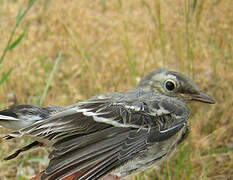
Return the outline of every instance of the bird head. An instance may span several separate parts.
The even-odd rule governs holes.
[[[214,104],[215,100],[201,91],[194,81],[192,80],[188,77],[180,73],[167,70],[168,69],[160,69],[152,72],[140,81],[137,87],[140,88],[147,89],[151,89],[156,93],[160,93],[168,96],[181,98],[182,99],[187,102],[192,101],[198,101],[206,103]]]

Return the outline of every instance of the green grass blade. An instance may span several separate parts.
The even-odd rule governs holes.
[[[61,59],[62,55],[61,51],[58,56],[51,72],[49,78],[45,87],[42,95],[39,101],[38,105],[41,106],[43,103],[46,97],[48,90],[51,85],[51,83],[54,77],[56,69]]]
[[[5,74],[4,74],[0,81],[0,85],[2,85],[8,78],[12,72],[13,70],[13,68],[12,68]]]
[[[207,151],[205,154],[211,154],[224,153],[231,151],[233,151],[233,147],[222,147],[220,148],[219,148]]]
[[[20,7],[18,11],[17,17],[16,18],[16,22],[19,23],[20,23],[21,19],[22,15],[21,17],[22,12],[21,14],[22,10],[22,7]]]
[[[25,35],[25,30],[11,45],[10,44],[8,49],[11,50],[12,50],[21,42]]]
[[[26,161],[29,163],[39,163],[37,162],[42,163],[49,163],[49,159],[47,158],[38,158],[34,157],[36,158],[31,158]]]
[[[18,28],[18,27],[20,23],[23,18],[31,8],[34,3],[37,0],[29,0],[29,1],[28,5],[26,9],[22,14],[21,11],[22,13],[22,8],[19,8],[18,13],[16,18],[16,22],[15,26],[11,32],[10,37],[4,50],[3,51],[3,52],[0,58],[0,64],[1,64],[5,57],[7,53],[10,49],[9,48],[12,41],[17,28]],[[15,46],[20,43],[18,41]]]
[[[197,8],[197,0],[194,0],[193,3],[192,7],[193,11],[194,12]]]

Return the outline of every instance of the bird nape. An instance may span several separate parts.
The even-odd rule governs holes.
[[[140,172],[157,165],[168,157],[178,144],[184,140],[187,135],[188,131],[189,108],[187,104],[192,101],[214,104],[215,100],[203,93],[193,81],[185,75],[165,69],[162,69],[152,72],[140,81],[137,87],[131,91],[110,93],[96,96],[68,107],[50,107],[44,108],[28,105],[21,105],[6,110],[0,111],[0,125],[13,130],[14,132],[4,137],[10,139],[25,136],[33,137],[37,140],[20,149],[5,159],[10,160],[22,152],[41,145],[52,146],[53,149],[49,156],[50,161],[48,166],[42,174],[41,179],[56,180],[61,180],[75,174],[77,179],[82,180],[93,180],[101,178],[107,174],[111,174],[118,177],[128,177],[133,174]]]

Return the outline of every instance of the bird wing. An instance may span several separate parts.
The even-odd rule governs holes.
[[[67,135],[76,134],[87,134],[111,126],[120,127],[139,128],[148,124],[146,124],[143,126],[141,122],[141,109],[131,109],[127,106],[128,102],[124,104],[116,103],[112,98],[107,96],[103,98],[102,95],[94,98],[87,101],[81,102],[64,110],[61,112],[56,113],[45,119],[37,121],[28,127],[24,128],[19,131],[22,134],[27,134],[44,139],[52,140],[62,138]],[[144,115],[143,117],[149,124],[149,116]]]
[[[164,134],[165,137],[161,138],[161,134],[156,128],[152,128],[149,132],[143,129],[140,130],[127,128],[117,127],[110,127],[100,131],[84,136],[75,136],[60,140],[54,144],[54,149],[49,156],[50,162],[41,179],[53,179],[60,180],[69,176],[74,173],[79,172],[77,179],[82,180],[89,180],[98,179],[104,175],[119,167],[123,164],[130,160],[139,156],[143,152],[156,142],[158,147],[156,148],[159,153],[155,155],[153,161],[158,160],[167,155],[170,149],[161,153],[159,149],[161,146],[160,142],[162,142],[168,139],[172,136],[176,134],[182,127],[183,129],[184,124],[181,124],[168,133]],[[154,137],[159,136],[156,138]]]
[[[54,149],[50,155],[50,162],[41,179],[53,179],[60,180],[69,176],[74,173],[79,172],[77,178],[77,179],[82,180],[91,180],[98,179],[104,175],[119,167],[123,164],[130,160],[139,156],[143,152],[149,148],[155,142],[157,142],[159,147],[160,140],[156,139],[153,139],[153,135],[157,133],[157,129],[153,129],[149,132],[143,129],[139,130],[119,127],[112,127],[105,129],[86,136],[76,137],[72,137],[65,140],[61,140],[54,144]],[[168,154],[169,148],[168,151],[161,154],[157,155],[156,159],[160,159]],[[172,135],[182,128],[183,124],[172,134]]]
[[[188,118],[188,114],[177,101],[166,100],[166,98],[132,98],[131,100],[121,97],[117,99],[110,96],[98,96],[87,101],[81,102],[62,111],[57,113],[46,119],[37,122],[30,126],[20,130],[20,133],[49,140],[54,140],[53,150],[50,156],[50,164],[44,173],[43,178],[56,179],[61,179],[68,176],[73,173],[78,172],[82,172],[79,179],[94,179],[101,176],[118,167],[123,163],[137,156],[140,152],[145,150],[155,142],[165,141],[175,134],[181,129]]]
[[[115,96],[101,95],[90,99],[86,101],[80,102],[60,112],[53,114],[46,119],[39,120],[27,127],[20,130],[20,134],[27,134],[44,139],[53,140],[76,134],[86,134],[106,128],[110,126],[126,128],[145,129],[149,129],[152,127],[158,127],[161,131],[165,130],[166,131],[185,121],[189,118],[189,111],[185,104],[180,101],[174,100],[164,97],[150,97],[139,98],[137,91],[134,96],[129,99],[123,98],[128,96],[127,94],[123,96],[122,93],[115,98]]]

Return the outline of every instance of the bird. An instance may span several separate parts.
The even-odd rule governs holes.
[[[30,149],[35,146],[42,145],[51,146],[52,150],[49,156],[49,163],[46,169],[41,173],[41,180],[62,180],[74,174],[78,180],[97,180],[108,174],[121,178],[127,178],[133,175],[158,165],[168,158],[169,156],[183,140],[187,137],[189,130],[189,122],[190,112],[189,103],[195,101],[211,104],[215,104],[215,100],[201,91],[194,81],[184,74],[162,68],[151,72],[142,79],[134,89],[124,92],[116,92],[98,95],[72,105],[64,107],[51,107],[43,108],[30,105],[20,105],[6,110],[0,111],[0,125],[15,131],[4,138],[9,139],[24,136],[29,136],[37,140],[26,147],[22,148],[12,155],[4,159],[8,160],[16,157],[22,152]]]

